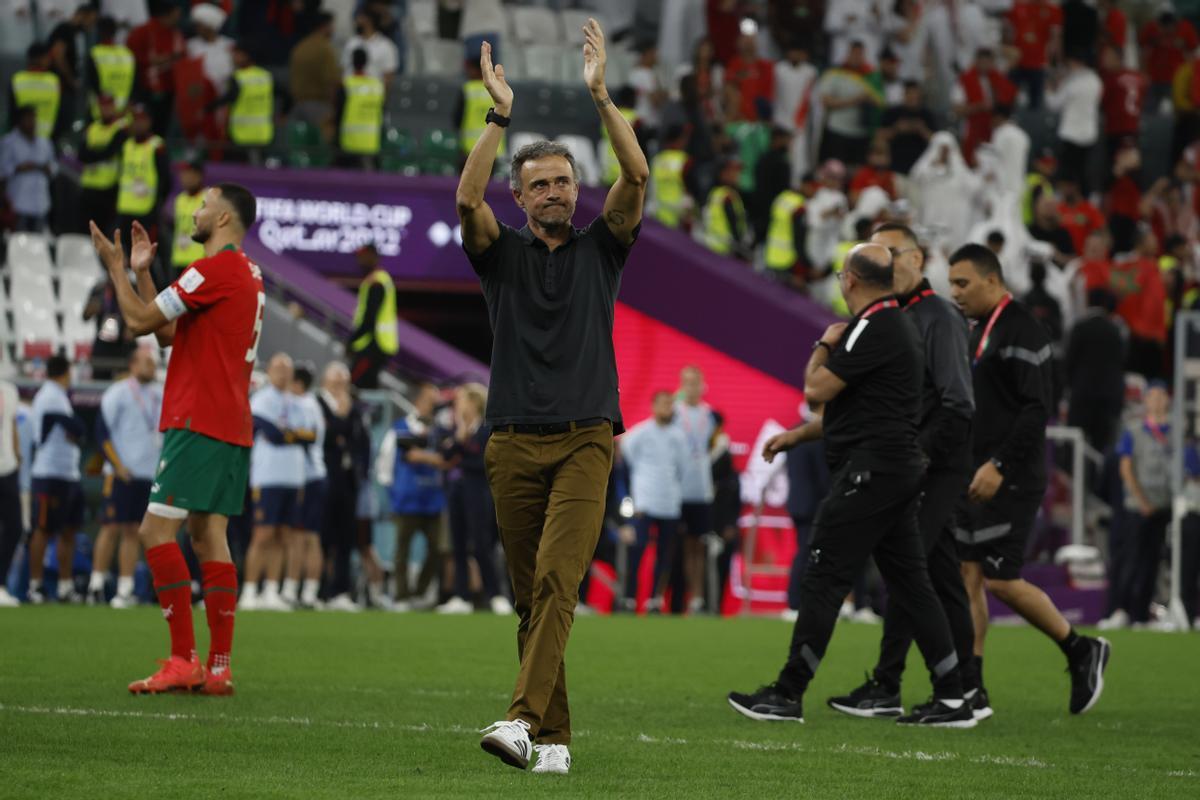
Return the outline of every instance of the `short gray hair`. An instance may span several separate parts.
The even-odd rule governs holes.
[[[571,166],[576,185],[580,183],[580,175],[578,166],[574,157],[570,150],[566,145],[548,140],[540,140],[526,145],[517,150],[512,157],[510,172],[510,186],[513,191],[521,191],[520,175],[523,164],[527,161],[549,156],[557,156],[565,158]]]

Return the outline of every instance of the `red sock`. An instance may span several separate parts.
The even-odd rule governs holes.
[[[233,563],[208,561],[201,564],[207,619],[210,630],[210,647],[207,665],[208,669],[219,668],[229,668],[234,626],[234,617],[237,600],[237,574]]]
[[[195,655],[195,642],[192,619],[191,598],[191,580],[185,559],[177,543],[171,542],[147,549],[146,557],[163,614],[169,625],[172,655],[190,660]]]

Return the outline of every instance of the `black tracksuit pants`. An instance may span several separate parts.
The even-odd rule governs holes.
[[[831,489],[815,518],[808,565],[803,579],[799,615],[794,627],[788,660],[778,678],[779,685],[796,697],[802,696],[826,652],[842,602],[868,558],[872,556],[887,585],[890,600],[912,621],[913,636],[924,656],[937,697],[961,698],[962,685],[950,627],[927,572],[924,543],[917,525],[917,510],[923,478],[918,470],[889,474],[862,472],[847,463],[831,475]]]
[[[939,470],[925,474],[917,522],[923,543],[930,580],[947,618],[959,664],[967,664],[973,653],[974,631],[969,602],[962,578],[956,543],[952,527],[955,509],[969,484],[970,476],[966,472]],[[913,623],[900,604],[889,598],[885,615],[879,660],[874,672],[874,678],[886,687],[898,690],[913,635]]]

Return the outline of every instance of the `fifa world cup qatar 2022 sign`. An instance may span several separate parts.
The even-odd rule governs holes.
[[[360,273],[353,253],[364,245],[374,243],[388,271],[400,280],[425,281],[477,281],[461,247],[461,234],[454,204],[456,182],[453,178],[409,177],[331,170],[274,170],[236,166],[215,165],[210,168],[209,182],[231,181],[243,184],[257,196],[258,219],[250,234],[272,253],[291,258],[323,274],[356,276]],[[508,206],[515,208],[509,196],[498,196],[492,204],[502,216],[511,216]],[[508,195],[501,185],[497,195]]]

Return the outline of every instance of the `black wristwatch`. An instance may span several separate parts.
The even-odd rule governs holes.
[[[812,350],[814,353],[818,348],[822,347],[826,348],[831,356],[833,352],[833,346],[827,342],[821,339],[820,339],[813,343]]]
[[[994,468],[1003,475],[1003,464],[1001,460],[994,457],[989,459],[990,463],[994,466]]]
[[[494,123],[503,128],[507,128],[511,122],[511,118],[496,113],[495,108],[493,107],[489,109],[485,118],[485,123]]]

